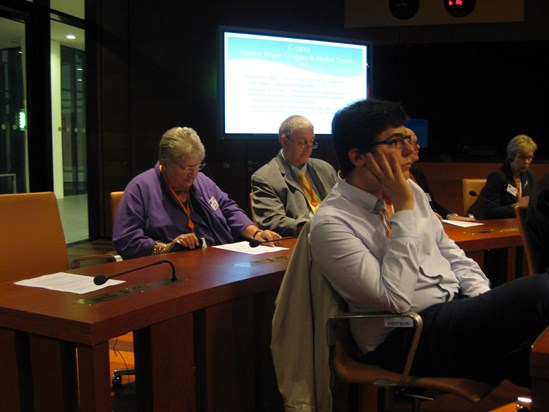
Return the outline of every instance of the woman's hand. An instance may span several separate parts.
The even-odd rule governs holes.
[[[171,242],[172,244],[172,250],[176,243],[177,244],[178,244],[189,249],[193,249],[202,245],[201,244],[195,233],[185,233],[178,236]]]
[[[473,217],[469,216],[451,215],[446,219],[450,220],[459,221],[466,221],[471,222],[477,220]]]

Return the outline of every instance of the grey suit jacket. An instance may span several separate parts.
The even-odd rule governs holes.
[[[296,236],[303,224],[310,220],[310,214],[306,196],[299,182],[293,175],[290,167],[280,151],[277,156],[255,172],[251,178],[252,204],[252,211],[256,222],[259,227],[275,231],[283,236]],[[319,191],[318,195],[322,200],[328,194],[337,181],[337,173],[331,165],[323,160],[310,158],[307,164],[307,169],[315,187]]]

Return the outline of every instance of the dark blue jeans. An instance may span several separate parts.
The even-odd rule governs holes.
[[[497,287],[477,297],[458,299],[445,303],[434,305],[420,312],[424,325],[423,330],[411,373],[420,376],[449,376],[469,378],[490,382],[507,379],[518,385],[529,386],[529,366],[530,348],[534,341],[549,324],[549,275],[545,273],[521,278]],[[404,363],[411,334],[410,329],[395,329],[390,333],[385,342],[365,357],[387,369],[401,372]]]

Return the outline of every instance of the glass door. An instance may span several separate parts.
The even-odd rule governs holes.
[[[28,187],[27,174],[27,139],[25,97],[25,86],[23,64],[23,60],[25,40],[25,24],[15,20],[0,17],[0,193],[7,193],[26,192]]]

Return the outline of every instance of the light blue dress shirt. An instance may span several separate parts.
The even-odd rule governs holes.
[[[459,294],[466,296],[475,296],[489,290],[489,281],[475,261],[469,258],[446,234],[441,223],[432,211],[424,192],[417,184],[409,180],[415,199],[414,210],[397,211],[390,219],[392,234],[388,238],[382,220],[382,209],[386,208],[384,200],[349,184],[340,178],[332,191],[324,200],[312,220],[310,238],[313,259],[319,264],[323,273],[335,289],[348,303],[350,311],[388,311],[396,313],[411,310],[418,312],[432,305],[452,300]],[[357,326],[357,321],[351,326],[356,340],[364,352],[372,351],[385,339],[391,328],[385,327],[382,320],[370,320]]]

